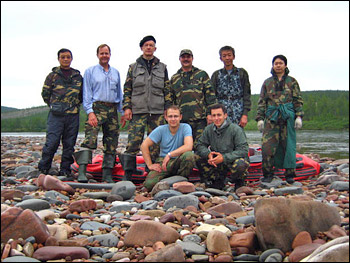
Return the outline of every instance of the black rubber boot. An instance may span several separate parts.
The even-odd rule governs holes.
[[[261,177],[261,182],[267,183],[271,183],[273,179],[273,176],[266,176],[264,175],[262,179]]]
[[[86,174],[87,164],[91,164],[92,160],[92,151],[88,150],[81,150],[83,151],[74,152],[73,155],[78,165],[79,165],[78,170],[78,179],[77,177],[78,182],[84,183],[88,182],[88,180]]]
[[[245,182],[244,178],[241,178],[237,179],[233,182],[235,182],[235,191],[239,188],[243,186],[245,186]]]
[[[114,183],[113,179],[112,178],[112,174],[115,163],[115,155],[113,154],[104,154],[104,157],[102,167],[102,181],[105,182],[110,183]]]
[[[132,176],[133,174],[137,174],[139,175],[143,174],[143,171],[140,171],[136,169],[136,155],[133,155],[125,153],[120,155],[120,159],[123,169],[125,173],[123,178],[121,179],[124,181],[132,181]]]

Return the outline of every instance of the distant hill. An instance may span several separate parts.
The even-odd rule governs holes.
[[[303,120],[303,129],[316,130],[349,130],[349,91],[332,91],[302,91],[302,95],[304,102],[303,109],[305,113]],[[49,109],[47,106],[32,107],[32,108],[20,110],[13,108],[1,106],[1,132],[42,132],[46,131],[46,126],[47,116]],[[245,129],[248,130],[257,130],[255,118],[257,107],[257,103],[259,96],[258,94],[252,94],[251,99],[252,103],[251,110],[248,115],[248,123]],[[81,106],[80,117],[80,131],[84,131],[84,123],[86,120],[86,114]],[[13,109],[12,111],[4,112],[9,109]],[[126,126],[123,130],[126,130]]]
[[[17,111],[20,109],[10,107],[2,106],[1,107],[1,113],[11,112],[13,111]]]

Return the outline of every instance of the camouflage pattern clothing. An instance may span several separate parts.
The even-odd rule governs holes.
[[[239,124],[241,119],[242,115],[247,115],[251,108],[251,91],[249,79],[249,75],[245,69],[233,66],[232,72],[228,72],[225,68],[215,71],[212,75],[211,80],[213,87],[214,87],[218,102],[222,104],[226,107],[229,119],[234,123]]]
[[[171,95],[173,104],[174,104],[180,107],[182,114],[182,122],[190,124],[193,132],[194,144],[195,145],[203,131],[203,130],[206,125],[206,116],[211,113],[209,111],[209,106],[217,103],[217,101],[214,90],[209,77],[206,72],[195,67],[192,67],[191,71],[185,73],[181,68],[171,77],[170,84]]]
[[[44,101],[48,106],[54,102],[61,101],[72,107],[65,112],[68,114],[74,114],[79,113],[80,106],[82,102],[83,79],[79,71],[75,69],[71,68],[71,74],[67,79],[64,75],[60,67],[54,67],[51,73],[46,77],[41,94]]]
[[[110,154],[115,155],[118,145],[119,131],[119,127],[117,109],[117,103],[95,102],[93,104],[93,112],[95,113],[98,123],[96,127],[92,127],[88,122],[88,119],[85,123],[85,138],[81,145],[81,147],[92,149],[96,149],[97,145],[98,133],[101,127],[103,132],[103,138],[104,154]]]
[[[78,70],[71,68],[70,73],[66,70],[68,74],[66,76],[59,67],[54,67],[51,73],[46,77],[41,94],[44,101],[49,107],[51,103],[59,100],[73,107],[67,110],[65,115],[59,116],[54,115],[50,110],[47,121],[46,141],[42,151],[42,157],[38,164],[39,170],[45,173],[47,173],[51,167],[52,161],[61,141],[63,145],[60,168],[60,173],[69,175],[71,172],[70,166],[74,161],[72,154],[73,154],[79,128],[79,111],[82,100],[82,94],[83,78]]]
[[[167,170],[163,172],[151,171],[147,176],[144,185],[148,190],[148,191],[152,190],[153,186],[157,183],[164,178],[177,175],[182,176],[188,178],[198,158],[192,151],[188,151],[175,158],[170,159],[167,165]],[[158,157],[156,163],[162,164],[165,157]]]
[[[130,109],[132,110],[132,119],[129,123],[128,132],[128,144],[125,153],[136,155],[139,151],[142,142],[144,137],[144,133],[147,125],[147,132],[149,135],[152,130],[161,125],[165,124],[165,120],[163,115],[166,108],[172,104],[171,100],[168,73],[165,63],[163,63],[155,56],[151,61],[151,65],[147,65],[147,61],[141,56],[135,62],[129,66],[126,81],[124,85],[123,110]],[[159,146],[155,146],[151,151],[152,161],[159,155]]]
[[[200,171],[202,181],[209,185],[222,186],[222,185],[228,172],[234,182],[244,178],[246,175],[249,167],[248,156],[249,147],[246,138],[246,136],[242,128],[236,124],[232,123],[227,119],[219,129],[213,124],[208,125],[204,130],[204,131],[198,142],[197,148],[195,152],[201,158],[197,161],[197,165]],[[223,163],[219,164],[216,168],[208,164],[208,156],[211,151],[219,152],[223,155],[224,159]]]
[[[280,82],[273,69],[271,71],[272,77],[265,80],[262,86],[258,103],[256,121],[264,120],[264,128],[262,140],[262,168],[264,176],[273,176],[274,172],[274,166],[283,168],[280,162],[276,163],[275,157],[279,156],[279,159],[283,159],[290,147],[296,148],[296,142],[287,148],[288,134],[287,130],[292,129],[295,133],[294,126],[294,119],[298,116],[303,117],[304,113],[302,109],[303,102],[298,82],[293,77],[289,76],[289,71],[286,67],[285,73]],[[290,105],[292,111],[294,111],[293,120],[289,120],[283,117],[283,112],[279,109],[285,105]],[[286,167],[286,175],[295,173],[295,168]],[[270,109],[274,109],[272,113]],[[292,136],[291,131],[289,136]]]

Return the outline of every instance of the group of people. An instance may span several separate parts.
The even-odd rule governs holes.
[[[211,79],[205,71],[193,66],[193,52],[187,48],[180,51],[179,58],[181,67],[169,80],[167,66],[154,55],[156,48],[156,39],[152,36],[146,36],[139,43],[142,54],[129,68],[123,91],[118,70],[109,65],[111,50],[107,44],[100,45],[97,49],[98,64],[87,69],[82,77],[79,71],[70,67],[73,57],[72,52],[66,48],[58,51],[59,67],[54,67],[46,78],[41,95],[50,108],[47,123],[47,134],[38,168],[42,173],[48,174],[54,156],[61,141],[63,148],[59,175],[71,176],[71,165],[75,159],[79,166],[77,181],[88,182],[86,174],[87,165],[92,162],[93,151],[97,148],[98,133],[102,126],[104,154],[102,168],[102,181],[113,183],[112,172],[116,159],[120,124],[123,128],[128,120],[128,141],[125,152],[119,155],[125,174],[123,180],[132,180],[132,174],[138,173],[136,166],[136,156],[141,150],[148,172],[144,185],[149,191],[162,178],[173,175],[188,176],[195,166],[199,169],[201,181],[208,187],[222,189],[228,180],[234,183],[236,188],[244,185],[244,179],[249,167],[248,153],[249,149],[244,129],[248,121],[248,113],[251,107],[251,92],[248,71],[234,66],[235,50],[229,46],[223,46],[218,53],[225,67],[214,72]],[[286,178],[288,183],[294,183],[296,146],[295,129],[301,128],[303,115],[300,89],[296,80],[288,75],[287,60],[283,55],[278,55],[273,58],[272,77],[265,80],[261,90],[256,119],[259,130],[263,132],[262,151],[263,181],[269,182],[273,179],[274,167],[286,169]],[[78,151],[74,151],[79,125],[79,111],[81,103],[88,116],[85,125],[85,137]],[[144,140],[146,127],[148,137]],[[118,111],[121,116],[119,124]]]

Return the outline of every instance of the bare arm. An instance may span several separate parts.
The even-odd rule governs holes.
[[[140,148],[145,162],[147,166],[150,170],[152,170],[156,171],[161,172],[161,168],[159,164],[153,164],[152,161],[149,149],[154,143],[148,136],[142,143]]]

